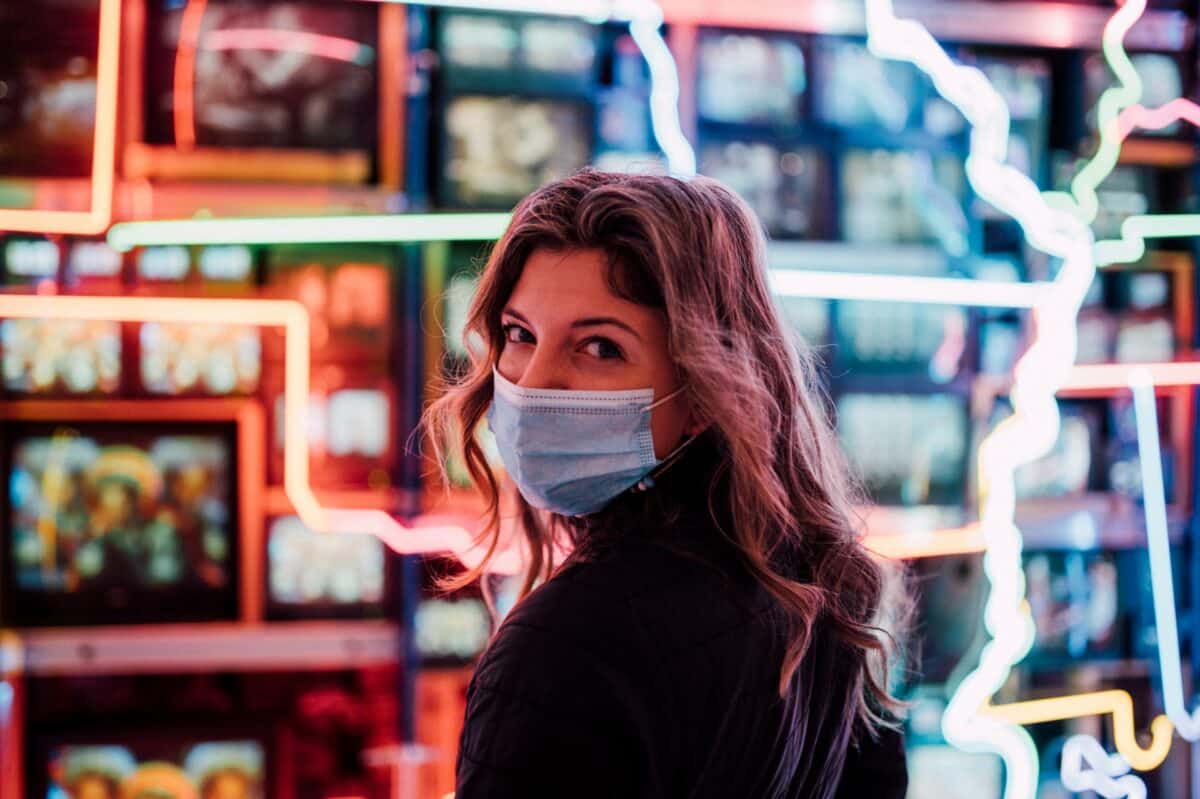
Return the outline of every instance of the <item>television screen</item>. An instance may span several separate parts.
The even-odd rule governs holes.
[[[99,17],[99,3],[83,3],[72,0],[40,0],[36,2],[0,4],[0,113],[0,176],[35,177],[86,177],[91,174],[97,91],[97,68]]]
[[[68,260],[69,274],[71,281],[77,284],[91,281],[116,282],[120,280],[122,269],[122,255],[103,241],[84,241],[76,241],[71,248]]]
[[[892,303],[845,301],[838,303],[836,317],[836,358],[852,372],[881,372],[922,374],[937,383],[947,383],[960,373],[966,348],[968,321],[963,308],[928,304]]]
[[[982,632],[982,612],[987,593],[987,583],[983,572],[982,555],[970,554],[918,559],[911,562],[911,573],[918,602],[914,652],[910,667],[916,671],[921,684],[944,684],[962,661],[970,655]]]
[[[416,612],[415,629],[417,649],[425,661],[469,661],[482,652],[491,633],[491,618],[483,600],[475,597],[457,598],[425,598],[419,604]]]
[[[956,505],[965,501],[965,481],[968,451],[968,411],[966,398],[951,394],[922,394],[844,393],[836,399],[838,436],[850,461],[864,481],[872,499],[880,505]]]
[[[262,364],[259,328],[252,326],[228,325],[204,325],[165,323],[144,323],[139,330],[141,380],[144,390],[152,394],[175,395],[191,394],[220,395],[248,394],[257,390],[261,376]]]
[[[782,238],[824,238],[828,231],[827,204],[823,199],[827,180],[827,162],[817,149],[806,147],[780,147],[770,141],[710,141],[702,145],[699,155],[699,172],[723,182],[740,195],[751,206],[771,235]]]
[[[386,587],[386,553],[384,545],[374,535],[347,533],[321,533],[311,530],[298,516],[282,516],[270,520],[267,534],[269,615],[276,618],[377,616],[382,614]]]
[[[118,322],[56,319],[2,319],[0,323],[0,356],[3,362],[4,388],[11,393],[37,395],[70,394],[112,394],[119,390],[121,383],[121,326]]]
[[[777,296],[776,301],[782,313],[784,320],[809,346],[821,346],[827,343],[830,337],[830,301],[820,298],[785,296]]]
[[[588,163],[591,155],[592,111],[588,105],[572,101],[472,95],[460,95],[449,100],[444,110],[443,174],[441,181],[442,204],[448,206],[501,208],[507,209],[540,185],[571,174]]]
[[[252,251],[247,247],[239,245],[207,246],[200,251],[199,262],[199,271],[204,280],[219,283],[247,283],[253,280],[254,259]]]
[[[348,372],[342,365],[320,366],[314,371],[308,406],[308,438],[311,474],[314,485],[323,488],[385,488],[392,485],[397,448],[395,444],[395,389],[389,378],[374,371]],[[269,473],[272,484],[282,484],[284,477],[285,420],[282,370],[272,370],[266,392],[272,399],[268,407],[271,417],[271,443]]]
[[[8,284],[36,283],[44,279],[55,280],[58,276],[60,261],[59,246],[54,242],[46,239],[22,238],[10,238],[4,244],[4,266]]]
[[[598,55],[595,26],[581,20],[523,15],[500,15],[463,12],[446,13],[441,19],[439,49],[445,64],[449,83],[470,82],[470,72],[491,73],[491,80],[518,80],[525,83],[552,83],[566,79],[582,87],[591,82]]]
[[[45,423],[10,423],[4,451],[9,478],[5,501],[8,614],[19,625],[91,624],[232,618],[236,613],[237,512],[235,435],[233,425],[200,423],[173,425],[131,422]]]
[[[840,182],[842,194],[841,213],[842,237],[848,242],[878,244],[907,243],[936,243],[952,254],[965,254],[967,249],[968,223],[963,207],[965,184],[962,161],[954,155],[935,155],[922,151],[848,149],[843,155]]]
[[[697,109],[703,119],[728,123],[757,123],[786,125],[798,123],[803,114],[802,102],[807,86],[806,58],[801,44],[793,38],[713,31],[702,34],[699,44],[697,90]]]
[[[387,247],[366,245],[362,246],[304,246],[271,248],[267,267],[267,293],[274,297],[298,300],[310,313],[311,355],[315,362],[333,361],[346,362],[368,361],[381,362],[388,358],[391,348],[393,250]],[[275,330],[265,332],[265,351],[271,359],[283,360],[283,335]]]
[[[869,51],[864,42],[818,36],[813,49],[815,108],[818,117],[827,124],[842,128],[877,129],[893,133],[922,126],[927,87],[921,72],[912,64],[879,58]]]
[[[152,284],[161,283],[176,283],[185,282],[191,273],[191,257],[187,248],[179,245],[169,245],[165,246],[151,246],[139,250],[136,260],[136,270],[139,281]]]
[[[1036,628],[1034,648],[1030,657],[1035,661],[1076,660],[1083,657],[1119,653],[1123,642],[1123,631],[1117,562],[1112,553],[1067,551],[1026,553],[1023,558],[1027,598]]]
[[[256,740],[207,740],[183,741],[175,733],[160,737],[138,736],[135,742],[64,745],[50,748],[45,763],[45,776],[37,775],[33,782],[46,784],[45,799],[214,799],[265,799],[267,778],[265,747]]]
[[[149,143],[171,144],[192,141],[199,147],[272,148],[371,152],[375,146],[377,123],[377,7],[366,3],[276,2],[268,4],[222,1],[206,3],[194,42],[181,40],[186,3],[172,2],[151,3],[147,28],[145,137]],[[184,121],[180,109],[192,109],[190,131],[176,130]],[[192,68],[177,74],[179,64],[192,64]],[[176,96],[176,85],[188,94]]]
[[[1181,96],[1185,96],[1187,88],[1180,61],[1173,55],[1158,53],[1130,53],[1130,59],[1142,82],[1142,92],[1140,103],[1147,108],[1157,108]],[[1096,53],[1089,56],[1084,62],[1085,108],[1089,131],[1096,132],[1098,102],[1103,92],[1116,84],[1116,79],[1102,54]],[[1175,121],[1162,128],[1154,130],[1137,130],[1132,133],[1136,136],[1174,136],[1186,130],[1183,122]]]
[[[1091,492],[1102,491],[1106,489],[1104,455],[1107,409],[1104,400],[1069,399],[1059,401],[1060,429],[1051,451],[1037,460],[1020,465],[1015,472],[1015,491],[1019,499],[1071,496],[1079,496]],[[989,422],[989,429],[993,429],[1004,419],[1011,415],[1011,406],[1006,398],[996,400]]]
[[[1166,316],[1138,316],[1130,315],[1119,320],[1115,342],[1115,360],[1121,363],[1139,363],[1168,362],[1174,360],[1176,351],[1175,328],[1172,319]]]
[[[946,744],[922,744],[908,747],[907,758],[909,781],[906,799],[977,799],[984,796],[999,796],[1002,792],[1002,762],[996,755],[966,752]]]

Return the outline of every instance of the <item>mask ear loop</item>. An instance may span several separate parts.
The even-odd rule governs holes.
[[[655,477],[659,476],[677,460],[685,450],[704,430],[701,430],[676,447],[669,455],[649,473],[628,490],[632,493],[641,493],[655,486]],[[674,391],[647,406],[642,410],[650,410],[668,401],[683,392],[688,387],[684,384]]]

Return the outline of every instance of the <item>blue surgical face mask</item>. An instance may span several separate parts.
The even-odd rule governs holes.
[[[530,389],[509,382],[494,368],[494,398],[486,416],[503,463],[525,499],[533,505],[562,515],[579,516],[600,510],[619,494],[651,478],[647,477],[654,468],[673,459],[689,439],[663,460],[656,459],[651,429],[651,409],[683,392],[683,387],[654,402],[653,389],[606,391]]]

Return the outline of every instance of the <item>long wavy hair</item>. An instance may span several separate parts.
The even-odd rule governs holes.
[[[713,179],[606,173],[589,169],[536,190],[516,207],[510,225],[488,256],[465,326],[471,365],[426,410],[431,442],[449,441],[486,501],[488,518],[479,539],[491,557],[501,540],[501,484],[474,433],[493,398],[492,368],[504,347],[500,315],[533,251],[599,250],[608,256],[607,282],[615,295],[666,313],[668,346],[697,417],[711,422],[687,458],[707,458],[706,483],[662,480],[651,492],[624,495],[597,514],[575,519],[539,511],[512,491],[517,526],[529,559],[520,599],[563,564],[562,553],[584,548],[590,537],[621,530],[630,517],[661,516],[664,523],[706,495],[710,520],[757,582],[775,598],[787,639],[778,684],[793,724],[833,735],[827,757],[817,764],[803,752],[805,731],[790,733],[772,791],[780,795],[798,782],[809,786],[808,796],[832,794],[848,747],[861,729],[874,736],[880,726],[893,726],[901,704],[888,692],[885,675],[896,644],[878,624],[896,616],[895,599],[885,599],[889,567],[871,557],[861,544],[855,507],[863,495],[837,444],[814,352],[785,326],[768,288],[765,235],[753,212],[738,196]],[[819,647],[841,650],[838,678],[845,690],[805,684],[814,667],[804,658],[817,638]],[[483,574],[486,562],[456,577],[452,587],[464,586]]]

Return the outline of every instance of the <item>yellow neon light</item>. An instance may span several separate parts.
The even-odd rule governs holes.
[[[121,0],[101,0],[97,62],[97,95],[92,167],[90,208],[86,211],[60,211],[29,209],[0,209],[0,230],[28,232],[93,235],[105,231],[111,223],[115,172],[115,149]]]
[[[309,355],[310,333],[308,312],[301,303],[289,300],[36,295],[0,294],[0,318],[43,318],[193,324],[246,324],[249,319],[259,326],[282,327],[285,334],[285,406],[284,491],[299,517],[313,529],[331,532],[373,533],[394,550],[404,554],[450,552],[471,567],[482,560],[482,553],[466,528],[451,521],[407,528],[383,511],[322,507],[309,482],[309,455],[307,435],[307,401],[310,383]],[[513,547],[499,554],[488,569],[497,573],[514,574],[521,570],[521,553]]]
[[[1171,747],[1174,726],[1164,714],[1155,717],[1150,726],[1151,742],[1148,748],[1142,748],[1135,735],[1135,722],[1132,698],[1127,692],[1119,690],[1107,690],[1097,692],[1026,701],[1000,705],[986,704],[982,709],[982,714],[1014,724],[1027,725],[1072,718],[1111,714],[1114,739],[1117,749],[1135,770],[1148,771],[1157,768],[1165,759]]]

